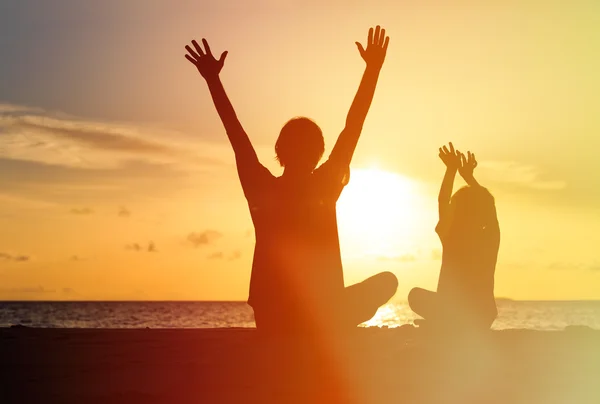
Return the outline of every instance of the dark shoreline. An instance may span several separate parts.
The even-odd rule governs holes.
[[[243,403],[477,403],[600,403],[600,332],[583,327],[571,327],[564,331],[542,331],[514,330],[493,331],[481,338],[463,336],[456,339],[429,336],[411,327],[388,329],[365,328],[345,337],[324,337],[310,344],[306,338],[263,338],[253,329],[50,329],[15,327],[0,329],[0,374],[2,382],[0,402],[5,403]]]

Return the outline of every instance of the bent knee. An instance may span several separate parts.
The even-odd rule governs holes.
[[[387,271],[379,274],[381,283],[382,284],[382,288],[390,298],[396,293],[399,283],[396,275],[391,272]]]
[[[415,305],[418,305],[421,300],[422,300],[424,289],[417,287],[415,287],[409,292],[408,297],[408,302],[410,307],[414,310]]]

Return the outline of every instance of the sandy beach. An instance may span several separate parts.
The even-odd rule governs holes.
[[[312,343],[300,338],[264,338],[254,329],[185,329],[169,330],[147,329],[124,330],[76,329],[36,329],[24,328],[0,329],[1,389],[0,403],[316,403],[596,403],[600,402],[600,332],[585,328],[569,328],[564,331],[544,332],[521,330],[493,331],[482,337],[439,338],[410,327],[391,329],[359,329],[351,335],[324,338]]]

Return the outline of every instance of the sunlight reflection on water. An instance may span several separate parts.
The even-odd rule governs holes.
[[[409,323],[413,323],[414,319],[418,317],[409,308],[407,303],[395,303],[391,304],[386,304],[379,309],[373,318],[360,325],[366,327],[376,326],[379,327],[397,327]]]
[[[199,328],[246,327],[255,327],[252,309],[244,302],[0,302],[0,328],[18,324],[34,327],[91,328]],[[499,315],[492,328],[497,329],[522,328],[542,330],[559,330],[572,325],[581,325],[600,330],[600,301],[549,301],[547,302],[498,300]],[[363,327],[396,327],[406,324],[411,324],[417,316],[411,311],[406,302],[388,303],[381,307],[372,319],[362,324]]]

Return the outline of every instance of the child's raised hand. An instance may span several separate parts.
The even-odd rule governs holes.
[[[468,151],[466,156],[462,153],[460,154],[461,158],[460,162],[459,171],[460,175],[468,182],[473,178],[473,171],[477,166],[477,162],[475,156],[475,154]]]
[[[461,153],[455,149],[451,141],[449,144],[449,149],[445,146],[439,148],[439,157],[444,163],[448,169],[452,169],[457,170],[461,167]]]

